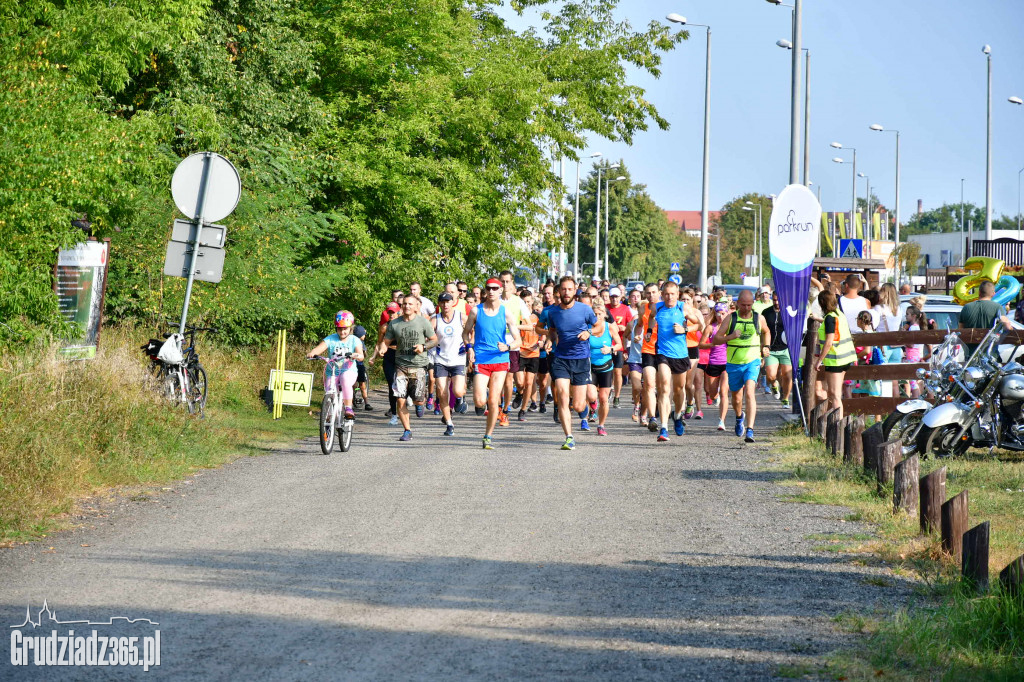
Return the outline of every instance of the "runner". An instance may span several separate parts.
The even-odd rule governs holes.
[[[627,344],[626,332],[633,315],[629,306],[622,302],[622,291],[615,285],[608,292],[610,303],[607,308],[608,313],[620,332],[619,344],[620,350],[614,354],[613,399],[612,406],[617,409],[620,405],[620,397],[624,381],[628,378],[628,370],[625,366],[625,351]]]
[[[600,330],[592,307],[575,301],[576,286],[572,276],[564,276],[559,283],[559,303],[545,309],[540,317],[541,329],[545,330],[554,343],[554,358],[551,365],[551,375],[554,381],[557,407],[557,415],[566,437],[561,449],[570,451],[576,447],[572,434],[570,408],[580,413],[586,410],[586,387],[590,380],[589,340],[591,334]]]
[[[686,420],[692,418],[699,407],[696,403],[695,381],[698,370],[699,351],[698,346],[703,328],[706,322],[694,304],[694,290],[688,286],[681,290],[680,299],[687,316],[686,329],[686,343],[688,356],[690,360],[690,369],[686,372],[685,389],[686,408],[683,415]]]
[[[550,388],[550,366],[552,358],[551,351],[551,342],[546,336],[538,334],[539,350],[537,381],[537,397],[536,404],[531,403],[530,411],[536,410],[542,413],[546,413],[547,398]],[[533,318],[535,326],[539,326],[539,318],[545,306],[539,301],[534,301]]]
[[[393,345],[389,345],[382,354],[383,364],[383,370],[388,387],[389,399],[389,409],[386,415],[390,418],[389,425],[394,426],[399,423],[397,412],[397,399],[393,391],[396,367],[395,362],[396,353]],[[394,290],[392,294],[392,301],[381,314],[378,326],[378,339],[383,339],[389,322],[401,314],[401,305],[398,301],[404,300],[401,290]],[[374,347],[373,355],[366,361],[371,365],[377,356],[380,345]]]
[[[597,408],[598,436],[607,436],[605,424],[609,410],[609,397],[612,388],[614,369],[614,356],[616,352],[621,353],[620,334],[606,307],[601,299],[597,299],[592,306],[598,322],[602,329],[601,332],[591,335],[589,339],[591,374],[591,382],[586,389],[591,408],[591,418],[593,418],[595,403]],[[589,426],[585,418],[581,423],[581,430],[589,430]]]
[[[394,343],[396,348],[394,390],[396,398],[398,416],[404,430],[399,440],[405,442],[411,440],[411,433],[408,407],[405,399],[410,396],[417,407],[417,412],[421,414],[427,386],[426,368],[428,364],[428,351],[437,344],[438,339],[430,322],[420,314],[419,299],[414,296],[404,297],[402,305],[402,315],[390,321],[378,346],[378,352],[385,353],[390,343]]]
[[[357,375],[356,384],[361,396],[361,402],[365,411],[372,411],[373,409],[368,400],[368,382],[365,364],[362,360],[357,361]],[[365,356],[366,338],[366,329],[361,325],[356,324],[353,330],[353,334],[363,344]]]
[[[642,309],[641,325],[633,339],[642,344],[641,351],[642,379],[644,391],[643,396],[643,409],[645,414],[641,416],[641,425],[646,425],[651,432],[657,433],[659,429],[659,423],[657,417],[657,398],[656,394],[657,376],[657,329],[653,321],[657,306],[661,299],[660,289],[658,285],[648,283],[645,288],[646,300]]]
[[[434,316],[432,322],[438,338],[435,367],[438,401],[446,427],[443,436],[454,436],[454,425],[452,420],[450,395],[454,394],[458,411],[464,405],[463,400],[466,390],[466,351],[463,340],[463,333],[467,320],[462,311],[461,301],[456,301],[449,292],[445,292],[438,298],[442,310]]]
[[[682,414],[685,403],[685,382],[691,366],[687,344],[687,324],[692,315],[679,299],[680,287],[674,282],[667,282],[663,288],[661,304],[657,305],[654,323],[657,327],[657,396],[660,414],[665,418],[658,437],[659,442],[668,441],[667,418],[673,419],[675,435],[682,436],[685,432]]]
[[[509,369],[504,390],[503,408],[499,418],[500,426],[509,426],[508,416],[510,409],[515,409],[521,406],[523,398],[522,389],[524,374],[520,366],[520,350],[509,350]],[[500,273],[499,279],[503,287],[503,297],[507,309],[511,314],[517,328],[521,332],[530,325],[523,322],[524,318],[528,318],[531,311],[524,306],[523,302],[518,296],[514,281],[514,276],[511,271],[505,270]],[[510,331],[506,335],[506,345],[511,345],[512,335]],[[514,387],[519,388],[514,401],[513,399]]]
[[[700,342],[704,330],[713,317],[712,312],[705,301],[695,306],[704,321],[698,326],[697,335],[697,358],[696,367],[692,369],[693,385],[690,389],[690,397],[695,406],[695,412],[691,415],[695,420],[703,420],[703,405],[705,377],[710,355],[710,349],[700,347]]]
[[[474,378],[474,401],[479,415],[482,404],[486,404],[486,428],[482,443],[483,450],[493,450],[492,433],[501,413],[500,403],[509,369],[509,351],[519,347],[520,337],[518,325],[511,310],[501,300],[502,284],[498,279],[487,279],[485,301],[472,310],[463,333],[463,339],[470,349],[470,361],[475,363],[476,371]],[[506,343],[506,333],[512,336],[512,344]]]
[[[410,295],[416,298],[420,303],[420,313],[423,317],[428,319],[435,314],[435,305],[427,298],[422,296],[422,288],[420,283],[415,281],[410,283],[409,287]]]
[[[643,288],[640,284],[635,289],[629,293],[629,304],[631,311],[631,319],[625,337],[627,341],[627,362],[633,407],[631,419],[635,422],[640,423],[643,402],[642,365],[642,341],[635,340],[642,332],[640,325],[640,305],[642,300]]]
[[[725,344],[715,345],[713,340],[722,324],[729,316],[729,306],[724,303],[716,303],[711,321],[704,329],[699,347],[702,353],[707,352],[707,361],[704,370],[704,388],[709,407],[713,404],[713,397],[718,399],[719,415],[718,431],[725,431],[725,419],[728,409],[728,403],[727,383],[721,379],[726,369],[727,357],[727,348]]]
[[[768,355],[770,348],[770,332],[762,316],[752,311],[753,295],[748,289],[740,293],[737,303],[737,310],[731,314],[728,322],[720,327],[713,340],[717,344],[727,343],[727,371],[732,405],[736,415],[735,432],[738,437],[744,436],[744,425],[747,443],[754,442],[754,424],[756,417],[756,383],[761,366],[761,358]]]
[[[353,402],[353,387],[357,378],[356,364],[364,359],[364,347],[362,341],[352,333],[355,320],[351,312],[344,310],[337,312],[335,319],[336,333],[329,335],[307,354],[307,359],[325,355],[337,361],[328,365],[325,371],[325,391],[331,390],[339,392],[342,396],[345,419],[354,419]],[[344,354],[351,354],[351,359],[344,359]]]
[[[519,297],[530,310],[529,315],[523,319],[523,323],[520,329],[521,333],[520,366],[524,377],[520,393],[517,399],[519,403],[518,421],[525,422],[528,405],[528,401],[533,402],[536,380],[540,371],[541,339],[536,330],[536,325],[540,317],[533,312],[533,294],[529,289],[524,288],[519,291]]]

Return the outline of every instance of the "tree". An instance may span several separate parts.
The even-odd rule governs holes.
[[[910,241],[902,241],[893,251],[893,256],[896,261],[898,272],[913,275],[918,273],[921,259],[921,246],[918,242]]]
[[[744,254],[754,253],[757,242],[755,227],[758,205],[761,209],[762,231],[761,240],[763,279],[770,279],[771,273],[768,243],[768,230],[766,226],[770,223],[772,204],[771,198],[757,193],[746,193],[734,199],[723,206],[717,218],[711,221],[713,231],[721,233],[721,267],[724,283],[741,283],[741,275],[744,271]],[[709,242],[709,272],[713,271],[713,253],[714,245]],[[745,208],[754,208],[754,211],[742,210]]]

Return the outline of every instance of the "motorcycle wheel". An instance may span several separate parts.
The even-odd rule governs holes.
[[[960,429],[958,424],[947,424],[937,427],[922,426],[918,439],[918,451],[923,455],[933,454],[938,458],[957,457],[964,455],[973,442],[969,430],[963,439],[955,440]]]
[[[925,410],[916,410],[909,413],[905,413],[895,410],[884,421],[882,426],[883,436],[886,441],[895,440],[902,440],[902,451],[904,459],[918,453],[918,429],[925,413]],[[925,458],[928,453],[922,453]]]

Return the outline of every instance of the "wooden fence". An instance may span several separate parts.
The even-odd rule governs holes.
[[[857,416],[838,417],[838,410],[826,411],[823,402],[812,410],[809,423],[812,437],[821,437],[829,451],[850,465],[863,468],[877,483],[878,495],[892,495],[894,514],[918,515],[921,534],[940,534],[943,551],[960,564],[963,578],[980,591],[989,586],[989,521],[969,527],[968,500],[970,492],[966,489],[946,500],[946,471],[945,466],[920,478],[920,462],[917,454],[903,460],[901,441],[885,441],[879,422],[865,429],[865,418]],[[999,580],[1005,590],[1014,595],[1024,594],[1024,554],[1005,567],[999,574]]]
[[[855,346],[902,346],[920,344],[940,344],[945,338],[947,333],[945,329],[910,332],[855,333],[852,338]],[[880,365],[855,365],[846,372],[845,380],[874,380],[887,381],[916,379],[917,368],[927,368],[927,363],[892,363]],[[843,400],[844,414],[877,415],[887,415],[907,398],[863,396]],[[802,397],[809,410],[818,402],[813,388],[817,378],[813,363],[805,363],[803,372],[805,380],[802,389]],[[808,356],[813,358],[819,347],[817,330],[820,323],[811,320],[805,340]],[[963,343],[979,343],[987,333],[987,329],[958,329]],[[1007,332],[1008,339],[1014,339],[1019,343],[1024,343],[1024,331]]]

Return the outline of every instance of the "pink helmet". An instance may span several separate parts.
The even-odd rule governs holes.
[[[336,328],[341,328],[352,327],[354,324],[354,317],[352,313],[346,310],[342,310],[337,312],[335,319]]]

